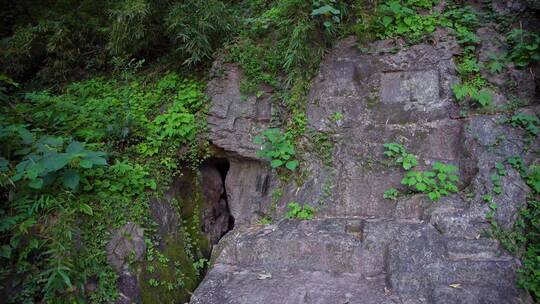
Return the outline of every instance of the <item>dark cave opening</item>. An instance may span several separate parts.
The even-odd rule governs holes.
[[[202,183],[202,188],[205,201],[205,207],[203,213],[202,230],[214,246],[226,233],[234,228],[234,218],[231,214],[229,206],[226,184],[226,180],[230,166],[229,159],[213,157],[205,161],[201,167]]]

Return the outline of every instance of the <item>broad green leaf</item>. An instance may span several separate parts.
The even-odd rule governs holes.
[[[2,257],[8,259],[11,257],[12,248],[8,245],[2,245],[0,248],[0,257]]]
[[[36,189],[41,189],[43,185],[43,179],[41,178],[36,178],[32,180],[31,180],[29,184],[27,185],[31,188]]]
[[[71,169],[70,170],[66,170],[66,171],[63,176],[63,185],[67,188],[74,190],[76,189],[79,183],[80,179],[79,173],[75,170]]]
[[[332,14],[335,15],[340,14],[340,11],[329,5],[325,5],[312,11],[311,15],[313,16],[324,15]]]
[[[93,216],[93,211],[91,207],[87,204],[85,203],[81,203],[79,206],[79,210],[84,213],[91,216],[92,214]]]
[[[72,141],[68,146],[66,149],[66,153],[73,154],[77,154],[83,152],[85,144],[77,141]]]
[[[149,186],[152,190],[156,190],[157,189],[157,185],[155,180],[153,179],[152,178],[149,182]]]
[[[64,153],[56,153],[58,154],[53,154],[48,157],[45,159],[43,159],[43,164],[45,172],[57,171],[63,168],[69,163],[70,159],[68,155]]]
[[[299,163],[297,160],[292,160],[294,161],[290,161],[286,163],[286,168],[288,168],[290,170],[294,171],[297,167]]]
[[[282,161],[278,159],[275,159],[271,161],[271,166],[272,168],[276,168],[282,165],[283,165],[283,161]]]
[[[32,143],[33,141],[33,137],[32,133],[27,130],[27,129],[23,127],[19,127],[18,130],[19,135],[23,143],[24,144],[28,145]]]
[[[437,201],[440,197],[440,195],[436,192],[430,192],[429,194],[428,192],[428,197],[433,201]]]
[[[392,23],[393,19],[392,17],[388,16],[384,16],[382,19],[384,27],[387,27]]]
[[[80,166],[80,167],[88,169],[92,168],[93,164],[93,162],[91,160],[87,159],[82,159],[79,164]]]
[[[423,192],[427,190],[427,186],[423,183],[417,183],[415,186],[418,191]]]

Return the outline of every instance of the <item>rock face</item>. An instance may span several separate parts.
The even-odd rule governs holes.
[[[208,84],[208,89],[207,93],[212,99],[212,106],[208,115],[208,122],[210,129],[210,140],[217,146],[227,151],[233,151],[241,157],[256,158],[256,151],[260,148],[253,143],[254,136],[267,127],[270,122],[271,116],[271,97],[269,89],[264,92],[260,98],[254,95],[244,96],[240,91],[240,85],[243,73],[235,64],[225,64],[218,60],[214,65],[211,73],[217,76]]]
[[[212,125],[214,144],[228,151],[233,160],[226,185],[231,213],[242,221],[219,242],[213,253],[213,266],[190,300],[192,304],[295,303],[356,303],[360,304],[401,303],[413,304],[428,303],[529,303],[530,299],[515,287],[518,261],[484,233],[490,226],[485,216],[491,209],[482,197],[494,191],[490,176],[495,172],[495,164],[515,155],[525,156],[522,131],[501,123],[502,115],[479,115],[463,118],[457,115],[459,110],[452,97],[451,87],[457,80],[453,57],[457,48],[452,42],[439,41],[434,45],[417,45],[396,53],[386,52],[367,54],[357,50],[354,39],[344,39],[333,49],[323,62],[309,94],[307,112],[310,128],[328,135],[334,143],[330,164],[313,152],[308,152],[301,165],[310,173],[301,186],[286,185],[282,198],[276,205],[277,212],[283,212],[287,203],[294,200],[318,207],[317,218],[310,221],[285,220],[267,226],[250,224],[258,212],[270,209],[268,194],[275,186],[275,177],[251,153],[248,144],[234,147],[250,134],[235,135],[236,141],[224,142],[232,138],[220,135],[224,128]],[[422,195],[407,196],[394,201],[383,199],[383,193],[390,188],[401,189],[400,181],[404,174],[403,170],[385,163],[382,144],[398,141],[419,158],[418,170],[429,169],[436,160],[459,166],[460,192],[432,203]],[[503,227],[511,227],[519,209],[525,202],[528,189],[514,169],[507,165],[502,195],[492,195],[498,207],[495,217]],[[241,102],[236,94],[229,94],[226,99],[232,109]],[[223,108],[224,97],[211,94],[215,109]],[[237,79],[225,78],[226,90],[237,90]],[[534,95],[534,84],[526,83],[524,94]],[[223,122],[236,120],[226,115],[243,111],[236,110],[224,115]],[[339,122],[330,118],[338,111],[343,117]],[[252,111],[255,101],[251,100],[245,111]],[[255,115],[243,126],[256,124]],[[233,133],[249,132],[247,128],[238,128]],[[232,68],[232,75],[239,73],[237,68]]]
[[[115,231],[112,238],[107,245],[107,259],[109,263],[119,275],[118,284],[118,288],[120,296],[116,303],[120,304],[137,303],[141,301],[140,289],[136,273],[129,268],[130,263],[143,261],[146,251],[146,246],[144,238],[144,232],[142,228],[133,223],[128,223]]]
[[[261,147],[253,143],[254,137],[269,126],[272,112],[271,95],[271,90],[262,87],[263,94],[258,97],[252,94],[245,97],[240,91],[240,85],[243,74],[238,66],[217,60],[212,69],[215,77],[208,83],[207,95],[212,99],[212,106],[208,114],[209,134],[212,144],[221,150],[219,154],[229,160],[229,168],[225,182],[229,207],[236,224],[243,224],[250,223],[257,219],[257,215],[269,210],[271,198],[271,185],[275,183],[271,170],[256,154]]]

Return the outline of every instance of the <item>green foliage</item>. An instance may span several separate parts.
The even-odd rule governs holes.
[[[337,122],[341,121],[343,118],[343,114],[340,112],[336,112],[332,114],[331,119],[332,121]]]
[[[385,156],[390,158],[394,161],[396,165],[402,166],[404,170],[409,170],[416,166],[418,163],[417,157],[413,154],[407,152],[405,148],[401,144],[393,143],[389,143],[382,145],[386,150],[384,153]]]
[[[268,225],[272,224],[272,218],[268,216],[266,216],[259,219],[258,223],[262,225]]]
[[[433,32],[438,24],[437,18],[437,14],[424,15],[419,13],[419,9],[428,9],[438,2],[429,0],[421,1],[407,1],[389,0],[378,6],[377,10],[378,18],[375,28],[379,34],[377,36],[382,39],[387,38],[392,38],[404,36],[415,42],[427,34]]]
[[[341,22],[341,12],[337,6],[337,0],[313,0],[313,9],[310,15],[314,17],[319,17],[323,23],[323,25],[327,31],[332,32],[335,30],[335,26]]]
[[[510,124],[514,127],[518,127],[526,130],[529,136],[534,137],[538,135],[540,130],[539,128],[540,124],[540,119],[535,115],[530,115],[523,113],[517,113],[505,121]]]
[[[474,74],[480,72],[480,66],[475,57],[470,56],[466,56],[468,57],[463,58],[462,62],[458,64],[457,69],[458,73],[463,75]]]
[[[197,1],[181,1],[173,4],[165,18],[166,32],[173,42],[177,53],[180,54],[180,58],[186,58],[183,64],[193,65],[208,61],[212,59],[214,51],[218,48],[230,37],[236,22],[233,11],[230,6],[219,0],[202,0]]]
[[[199,275],[201,275],[203,272],[208,266],[209,261],[205,258],[200,258],[202,259],[199,259],[193,263],[193,266]]]
[[[26,79],[37,74],[41,81],[53,83],[57,80],[64,80],[78,78],[90,72],[107,71],[113,66],[121,66],[134,58],[152,61],[158,56],[167,55],[171,63],[179,62],[190,65],[209,63],[215,50],[230,38],[237,22],[236,17],[229,3],[216,0],[187,1],[129,0],[113,1],[103,0],[67,1],[19,1],[8,4],[6,8],[18,16],[15,22],[0,25],[3,34],[0,51],[0,61],[3,71],[17,79]]]
[[[80,302],[84,299],[96,303],[111,303],[117,297],[115,272],[107,265],[105,246],[111,230],[131,220],[151,229],[149,210],[149,191],[163,192],[177,171],[177,162],[191,163],[204,156],[205,142],[198,137],[204,129],[206,100],[203,86],[197,82],[183,79],[175,74],[168,74],[158,79],[142,81],[133,76],[119,81],[97,78],[69,85],[61,94],[55,94],[45,91],[24,94],[10,107],[3,107],[0,113],[0,195],[6,201],[0,208],[0,249],[2,271],[18,277],[13,287],[21,291],[13,294],[10,301],[17,304],[38,301],[61,303]],[[195,284],[169,285],[170,281],[157,280],[168,288],[173,286],[188,296],[182,288],[193,288]],[[83,288],[88,279],[98,280],[97,289],[91,293]],[[200,254],[191,254],[189,265],[200,258]],[[201,246],[199,241],[186,243],[193,248]],[[196,229],[190,232],[194,237],[201,226],[194,221]],[[183,269],[177,275],[191,273],[190,269]],[[20,124],[22,116],[29,123]]]
[[[392,200],[396,200],[399,194],[399,191],[397,189],[393,188],[390,189],[384,192],[383,197],[386,199]]]
[[[411,191],[423,193],[427,194],[430,199],[434,201],[439,200],[441,196],[445,196],[459,191],[455,183],[459,180],[458,176],[456,175],[457,167],[452,165],[446,164],[439,162],[435,162],[432,166],[432,171],[428,171],[408,172],[405,178],[402,179],[401,184],[408,186]]]
[[[263,145],[261,150],[257,153],[260,157],[264,157],[270,160],[272,168],[277,168],[283,166],[292,171],[293,171],[297,168],[299,163],[298,160],[294,159],[296,152],[292,141],[288,138],[287,134],[283,134],[278,128],[271,128],[264,131],[261,136],[257,136],[254,143]]]
[[[502,192],[502,182],[501,177],[506,176],[506,170],[503,164],[499,163],[495,164],[496,173],[494,173],[490,176],[493,186],[493,191],[496,195],[500,195]]]
[[[315,213],[315,209],[312,207],[308,205],[300,206],[300,204],[296,202],[292,202],[287,205],[289,210],[286,215],[287,219],[292,219],[309,220],[313,219],[313,217]]]
[[[522,68],[527,66],[540,60],[540,37],[537,33],[525,31],[525,30],[516,28],[510,31],[507,35],[507,39],[510,47],[510,51],[508,55],[509,59],[518,67]]]
[[[486,89],[478,89],[473,85],[469,83],[463,84],[456,84],[452,86],[452,90],[457,100],[461,102],[470,99],[478,105],[482,107],[489,106],[492,102],[492,94],[490,90]]]
[[[540,165],[531,165],[528,170],[526,180],[527,183],[532,189],[536,194],[540,194]]]
[[[490,53],[488,54],[489,60],[486,67],[487,67],[491,74],[497,74],[501,73],[504,69],[506,65],[507,61],[506,55],[505,54],[501,55],[493,54],[494,53]]]
[[[17,182],[21,180],[28,180],[27,186],[34,189],[39,189],[52,185],[59,180],[66,189],[74,190],[78,187],[81,176],[81,170],[91,169],[96,166],[102,166],[107,164],[104,152],[96,152],[85,149],[85,144],[77,141],[72,141],[64,148],[64,140],[60,138],[45,136],[26,147],[17,151],[17,155],[22,155],[21,161],[15,166],[16,172],[11,178],[12,182]]]
[[[111,25],[107,45],[112,55],[119,56],[127,56],[136,54],[156,42],[154,36],[152,22],[153,17],[152,2],[147,0],[126,0],[119,1],[117,6],[111,10]]]
[[[529,199],[525,208],[521,209],[520,216],[516,221],[512,230],[505,230],[500,227],[494,222],[492,222],[492,231],[496,237],[500,239],[504,247],[520,257],[522,261],[521,267],[517,270],[518,276],[518,286],[528,291],[536,301],[540,299],[540,261],[538,257],[540,256],[540,201],[533,199]]]

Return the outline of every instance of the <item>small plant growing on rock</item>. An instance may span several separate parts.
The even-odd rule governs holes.
[[[386,199],[392,200],[396,200],[399,194],[398,190],[394,188],[392,188],[384,192],[383,197]]]
[[[507,39],[509,44],[511,48],[509,55],[509,59],[514,62],[515,66],[522,68],[526,67],[532,63],[540,60],[540,36],[535,33],[526,31],[522,29],[514,29],[507,34]]]
[[[289,219],[293,219],[295,218],[303,220],[312,220],[315,212],[315,210],[313,207],[306,205],[302,206],[297,202],[292,202],[288,204],[288,208],[289,210],[285,216]]]
[[[205,268],[206,267],[208,266],[208,260],[204,258],[201,258],[199,259],[193,263],[193,267],[197,272],[199,276]]]
[[[403,145],[395,143],[388,143],[383,145],[386,150],[384,153],[385,156],[393,159],[396,164],[402,166],[404,170],[409,170],[416,166],[418,163],[417,157],[413,154],[407,152]]]
[[[487,89],[483,88],[484,89],[479,89],[472,85],[468,83],[462,84],[456,84],[451,88],[456,98],[460,102],[464,101],[468,98],[480,106],[485,107],[491,104],[492,100],[492,96],[491,92]]]
[[[538,135],[540,128],[539,129],[540,122],[539,118],[535,115],[530,115],[522,113],[519,113],[514,115],[510,118],[506,120],[511,125],[514,127],[518,127],[523,129],[527,131],[528,135],[532,137]]]
[[[409,187],[414,192],[426,193],[432,201],[437,201],[443,196],[458,192],[458,188],[455,184],[459,179],[455,173],[459,169],[455,166],[439,162],[435,162],[432,166],[432,171],[424,171],[410,172],[402,179],[401,183]]]
[[[294,171],[298,166],[299,162],[294,157],[296,152],[295,151],[294,145],[287,135],[282,133],[280,129],[275,128],[271,128],[264,131],[261,136],[256,136],[254,142],[257,144],[262,144],[262,149],[256,155],[269,159],[272,168],[277,168],[283,166],[292,171]]]
[[[272,218],[268,216],[266,216],[264,217],[260,219],[259,219],[258,223],[262,225],[270,225],[272,222]]]

